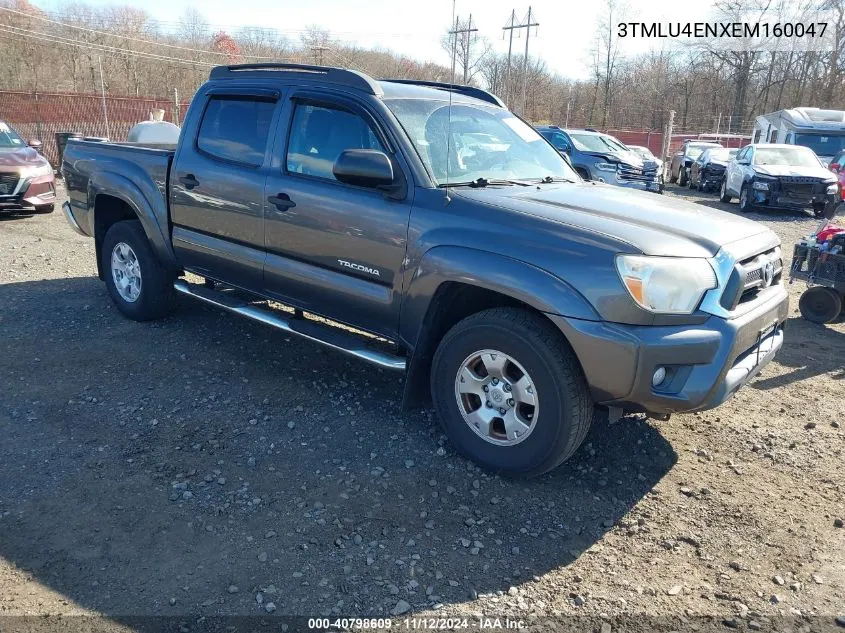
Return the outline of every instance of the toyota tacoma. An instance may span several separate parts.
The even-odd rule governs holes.
[[[72,228],[94,239],[99,274],[120,313],[140,322],[170,315],[176,295],[186,295],[385,368],[405,372],[404,403],[408,407],[432,405],[454,447],[488,469],[517,477],[547,472],[568,458],[581,445],[596,412],[617,420],[627,410],[659,416],[717,407],[757,374],[782,346],[787,307],[778,237],[758,222],[673,199],[582,180],[554,147],[490,93],[472,87],[408,80],[376,80],[355,71],[315,66],[260,64],[217,67],[193,98],[176,148],[70,140],[62,162],[70,200],[62,207]]]

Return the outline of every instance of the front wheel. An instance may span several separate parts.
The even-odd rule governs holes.
[[[721,183],[720,196],[720,201],[723,203],[731,203],[732,197],[729,193],[727,189],[726,178],[723,178]]]
[[[740,192],[739,203],[739,210],[744,213],[749,212],[753,210],[753,204],[751,200],[751,196],[750,189],[748,184],[743,184]]]
[[[175,303],[175,292],[173,288],[174,275],[165,268],[154,254],[140,223],[134,219],[115,223],[110,227],[104,238],[101,253],[101,265],[110,297],[123,315],[137,321],[146,321],[161,318],[171,313]]]
[[[678,185],[682,187],[686,186],[688,180],[687,175],[686,169],[684,166],[680,166],[678,174]]]
[[[594,407],[578,361],[562,334],[545,318],[526,310],[513,308],[495,308],[471,315],[454,326],[440,342],[433,361],[431,379],[432,396],[441,425],[457,450],[487,469],[511,476],[528,477],[540,475],[554,468],[571,456],[586,436],[592,419]]]

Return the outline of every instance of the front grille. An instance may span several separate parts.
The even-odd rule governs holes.
[[[735,309],[740,305],[756,298],[760,292],[780,283],[783,270],[783,263],[779,246],[738,262],[735,266],[724,291],[720,302],[723,307],[730,311]]]
[[[797,197],[809,197],[815,194],[824,194],[828,184],[823,180],[814,177],[792,176],[782,176],[778,178],[781,191],[788,196]]]
[[[642,168],[635,167],[620,163],[617,168],[617,176],[620,181],[633,182],[651,182],[655,180],[657,170],[655,165],[647,165]]]
[[[0,196],[9,196],[13,194],[18,185],[19,177],[17,174],[0,174]]]

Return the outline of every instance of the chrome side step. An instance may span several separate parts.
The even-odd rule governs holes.
[[[291,333],[387,369],[401,371],[406,370],[406,362],[404,358],[368,348],[358,336],[306,319],[290,319],[277,311],[252,305],[236,297],[230,297],[223,293],[195,284],[190,284],[180,278],[173,283],[176,292],[196,298],[204,302],[270,326],[285,332]]]

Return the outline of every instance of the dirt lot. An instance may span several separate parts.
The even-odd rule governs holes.
[[[399,409],[401,378],[184,299],[176,316],[151,325],[128,322],[113,308],[95,272],[92,242],[73,234],[58,210],[53,215],[0,221],[0,615],[102,613],[115,618],[144,615],[241,615],[292,614],[305,616],[423,614],[530,616],[561,615],[618,616],[671,616],[675,631],[698,625],[697,615],[713,616],[717,625],[766,630],[770,619],[785,615],[793,628],[829,626],[845,611],[845,458],[845,322],[823,327],[799,319],[796,308],[801,285],[791,286],[792,307],[785,349],[755,382],[718,410],[658,422],[631,416],[612,426],[596,425],[577,456],[549,476],[523,483],[489,476],[453,453],[430,412],[403,413]],[[777,231],[786,246],[812,231],[818,221],[789,212],[754,216]],[[709,195],[686,196],[707,206],[737,210]]]

